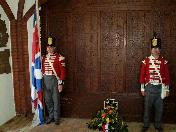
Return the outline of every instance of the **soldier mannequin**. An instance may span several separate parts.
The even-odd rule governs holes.
[[[48,40],[47,49],[47,53],[46,55],[42,57],[42,64],[43,74],[45,89],[44,88],[45,96],[45,100],[49,116],[47,120],[46,119],[46,124],[48,124],[54,121],[56,125],[59,125],[60,113],[60,92],[62,92],[65,78],[65,64],[64,60],[65,58],[59,54],[55,52],[55,43],[54,38],[49,37]]]
[[[142,128],[142,132],[146,132],[148,130],[150,123],[150,118],[152,110],[154,110],[155,118],[154,123],[155,129],[159,132],[163,132],[163,129],[161,125],[162,124],[163,104],[163,98],[169,96],[169,86],[170,82],[169,73],[167,62],[164,58],[160,56],[161,42],[162,41],[158,38],[156,38],[156,34],[154,34],[154,37],[151,42],[151,54],[150,56],[145,58],[142,62],[140,75],[141,91],[142,96],[144,96],[144,127]]]

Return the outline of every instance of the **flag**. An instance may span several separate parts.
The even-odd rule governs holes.
[[[102,126],[102,132],[109,132],[109,128],[108,130],[109,124],[108,123],[103,125]]]
[[[41,51],[40,40],[39,27],[38,29],[39,23],[39,15],[37,15],[38,13],[38,1],[35,1],[35,7],[36,7],[34,12],[33,27],[33,34],[32,51],[32,56],[31,73],[31,83],[32,81],[31,94],[32,102],[35,113],[34,114],[33,122],[33,126],[36,126],[44,123],[43,108],[42,99],[43,101],[43,96],[42,81],[41,58]]]

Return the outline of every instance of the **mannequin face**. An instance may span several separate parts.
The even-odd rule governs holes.
[[[158,48],[152,48],[151,50],[151,54],[156,58],[158,58],[160,55],[160,49]]]
[[[55,50],[55,47],[51,46],[47,46],[47,51],[49,54],[53,54]]]

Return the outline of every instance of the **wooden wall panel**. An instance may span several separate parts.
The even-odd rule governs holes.
[[[124,63],[125,59],[124,55],[125,50],[124,49],[125,46],[124,39],[126,31],[125,32],[126,20],[126,13],[122,12],[101,12],[101,38],[101,89],[102,93],[103,91],[107,93],[120,93],[125,92],[124,87]]]
[[[48,20],[49,21],[48,28],[49,29],[48,34],[51,32],[57,39],[56,42],[57,51],[63,55],[66,59],[66,76],[67,74],[66,78],[65,87],[69,87],[70,88],[65,90],[65,92],[74,90],[76,82],[75,77],[75,65],[76,67],[75,58],[75,51],[76,49],[75,44],[73,40],[72,27],[72,17],[70,13],[63,13],[55,14],[51,13],[53,14],[49,15]],[[66,54],[65,51],[65,50],[67,50]]]
[[[176,81],[176,61],[175,56],[176,48],[174,44],[176,41],[176,8],[176,4],[174,1],[150,0],[98,0],[87,0],[89,1],[75,0],[62,1],[58,0],[52,0],[44,6],[45,11],[41,14],[46,17],[44,29],[41,29],[47,34],[51,31],[57,38],[57,48],[66,58],[67,77],[64,90],[62,94],[62,115],[68,117],[81,117],[88,118],[99,109],[103,107],[103,101],[107,98],[116,98],[119,102],[119,113],[129,121],[142,121],[143,117],[143,98],[140,94],[139,73],[141,62],[146,56],[150,55],[150,40],[153,36],[153,31],[156,31],[162,42],[162,52],[169,62],[169,67],[171,70],[171,78]],[[172,116],[176,108],[176,104],[174,103],[176,94],[176,86],[174,82],[171,83],[171,96],[165,100],[164,115],[164,120],[168,122],[172,122],[176,121],[176,117]]]
[[[97,51],[97,34],[89,33],[83,33],[83,34],[76,36],[76,43],[77,43],[76,47],[76,51],[80,50],[80,52],[77,52],[76,57],[76,80],[77,84],[76,85],[76,89],[81,92],[90,92],[95,91],[98,87],[98,72],[99,66],[98,68]]]
[[[76,74],[76,85],[75,87],[77,91],[81,92],[85,92],[85,91],[89,93],[96,92],[99,87],[98,86],[98,82],[99,64],[99,60],[98,62],[99,55],[98,48],[99,50],[98,39],[98,14],[93,12],[89,12],[85,14],[73,14],[73,32],[74,38],[73,40],[76,45],[76,54],[75,58],[76,68],[75,70]]]
[[[127,38],[126,55],[127,55],[126,70],[127,75],[126,78],[127,87],[129,92],[138,92],[139,90],[139,63],[140,65],[142,58],[143,60],[142,53],[142,44],[144,40],[144,28],[143,24],[144,20],[144,12],[132,11],[134,12],[128,12],[127,15]]]

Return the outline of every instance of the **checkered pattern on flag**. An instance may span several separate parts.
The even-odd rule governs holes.
[[[34,13],[34,24],[33,28],[34,28],[33,34],[32,51],[32,62],[31,67],[32,65],[31,74],[32,85],[31,90],[31,95],[33,107],[35,112],[33,120],[33,126],[36,126],[44,123],[43,108],[42,99],[43,101],[43,97],[42,80],[41,62],[41,53],[39,35],[37,21],[37,7]]]

